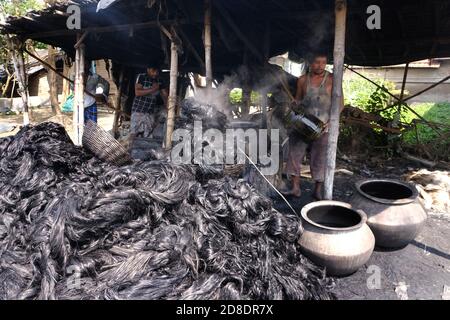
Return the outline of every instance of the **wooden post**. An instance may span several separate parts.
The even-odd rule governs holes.
[[[403,78],[401,91],[400,98],[400,105],[402,104],[404,99],[404,95],[406,84],[409,68],[409,64],[408,62],[405,66],[404,74]]]
[[[343,81],[343,69],[345,54],[345,38],[346,28],[347,6],[346,0],[335,0],[335,29],[334,56],[332,103],[330,114],[330,125],[327,152],[327,161],[324,188],[324,199],[331,200],[332,198],[336,160],[337,145],[339,133],[339,126],[340,110],[342,105],[343,97],[342,83]]]
[[[260,91],[261,97],[261,106],[263,118],[262,119],[262,126],[263,128],[267,128],[267,114],[268,100],[268,96],[267,98],[268,93],[266,88],[263,88],[261,92]]]
[[[401,91],[399,103],[398,110],[399,117],[400,119],[401,109],[404,103],[404,96],[406,84],[409,68],[409,64],[408,62],[405,66],[404,74],[403,78]]]
[[[178,67],[178,47],[173,39],[171,42],[171,50],[170,73],[169,98],[168,97],[167,124],[165,142],[165,147],[167,150],[172,148],[172,135],[174,130],[175,114],[175,110],[177,99],[177,89]]]
[[[113,136],[117,138],[118,130],[118,123],[119,117],[121,113],[121,102],[122,90],[124,74],[124,68],[125,67],[121,66],[120,74],[117,89],[117,95],[115,103],[115,110],[113,126]]]
[[[84,127],[84,73],[85,63],[84,50],[85,48],[83,43],[76,48],[75,63],[75,79],[74,98],[73,121],[75,139],[74,143],[77,145],[82,145],[82,139]],[[81,37],[79,34],[77,37],[79,41]]]
[[[245,118],[249,115],[250,111],[251,103],[251,93],[252,91],[248,79],[245,79],[243,84],[242,93],[242,100],[241,117]]]
[[[270,52],[270,21],[266,21],[265,25],[264,44],[264,60],[262,66],[264,69],[268,63],[270,56],[269,58]],[[262,124],[263,128],[267,128],[267,121],[268,121],[267,117],[268,99],[267,94],[268,96],[268,87],[267,89],[266,87],[262,89],[261,96],[262,94],[261,100],[262,116],[263,114]]]
[[[61,114],[61,110],[59,105],[57,87],[57,82],[56,73],[52,70],[56,69],[55,59],[56,53],[56,49],[52,46],[48,46],[48,52],[47,63],[53,68],[47,68],[47,79],[49,86],[50,101],[53,114],[59,115]]]
[[[212,46],[211,33],[211,17],[212,15],[211,0],[205,0],[205,13],[204,40],[205,52],[206,86],[208,88],[212,88],[213,76],[212,68],[211,51]]]
[[[24,125],[29,125],[31,117],[29,112],[28,97],[28,86],[24,60],[23,53],[23,43],[16,38],[11,38],[8,34],[6,38],[10,50],[11,50],[14,67],[15,68],[16,78],[19,84],[19,92],[22,99],[23,113],[23,121]]]

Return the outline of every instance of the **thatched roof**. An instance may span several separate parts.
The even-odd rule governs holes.
[[[39,12],[31,12],[25,17],[8,19],[7,24],[2,27],[3,32],[13,33],[25,38],[32,38],[61,48],[73,54],[73,46],[76,41],[76,31],[67,30],[65,9],[68,3],[80,3],[82,10],[82,29],[92,31],[86,39],[87,55],[91,59],[108,58],[130,65],[143,65],[151,60],[165,61],[164,51],[168,46],[155,22],[176,22],[176,28],[183,43],[184,54],[180,58],[182,70],[199,72],[203,70],[198,58],[204,55],[202,38],[203,22],[203,0],[171,0],[159,1],[151,8],[147,8],[148,0],[117,0],[106,9],[97,12],[97,0],[76,0],[62,3]],[[220,75],[243,63],[243,56],[247,54],[247,61],[259,65],[265,56],[274,56],[288,51],[299,56],[305,56],[310,52],[319,50],[332,53],[334,35],[334,0],[329,0],[213,0],[213,63],[215,72]],[[433,1],[413,0],[384,1],[380,0],[348,0],[347,46],[346,63],[365,66],[376,66],[397,64],[429,58],[450,56],[450,0]],[[366,25],[367,7],[376,3],[382,8],[382,30],[369,30]]]

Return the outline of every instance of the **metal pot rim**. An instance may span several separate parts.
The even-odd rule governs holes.
[[[367,221],[367,215],[361,210],[353,208],[352,205],[344,202],[331,200],[321,200],[323,201],[318,201],[310,203],[304,206],[301,210],[301,217],[308,223],[318,228],[331,231],[349,231],[356,230],[362,227]],[[361,219],[359,223],[353,226],[343,228],[331,227],[325,226],[321,224],[315,222],[310,219],[307,214],[311,209],[320,206],[338,206],[343,207],[349,209],[353,211],[359,215]]]
[[[379,203],[391,205],[399,205],[408,204],[414,202],[418,196],[418,192],[416,188],[412,185],[408,183],[397,180],[391,179],[367,179],[359,181],[355,184],[356,189],[358,193],[366,198]],[[397,199],[387,199],[375,197],[368,194],[361,190],[362,186],[369,183],[373,183],[374,182],[379,182],[390,183],[400,185],[407,188],[413,192],[411,196],[407,198]]]

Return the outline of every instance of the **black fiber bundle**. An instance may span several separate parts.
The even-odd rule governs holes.
[[[218,129],[223,131],[226,127],[228,123],[227,116],[223,112],[219,111],[215,105],[202,103],[198,101],[193,98],[188,98],[183,100],[181,104],[181,116],[177,123],[177,127],[183,128],[187,128],[191,127],[194,123],[194,121],[202,121],[202,125],[204,129]]]
[[[138,162],[122,167],[116,167],[100,161],[81,148],[74,146],[61,126],[50,122],[32,127],[27,125],[14,138],[0,139],[0,299],[328,299],[333,298],[329,292],[330,280],[324,277],[323,272],[298,252],[297,240],[301,233],[301,225],[297,216],[281,214],[272,208],[270,201],[259,194],[246,183],[223,177],[212,169],[159,162]]]

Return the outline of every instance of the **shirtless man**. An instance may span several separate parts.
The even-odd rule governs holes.
[[[297,197],[301,197],[300,182],[300,174],[302,161],[306,154],[307,150],[310,150],[310,165],[312,177],[315,182],[313,195],[318,201],[323,199],[322,192],[325,173],[326,157],[328,138],[328,128],[331,105],[331,97],[333,82],[333,75],[325,70],[327,63],[327,56],[324,54],[316,54],[313,58],[310,64],[310,71],[298,79],[295,102],[302,105],[306,114],[311,114],[318,118],[326,125],[322,135],[317,139],[309,143],[303,140],[301,136],[295,131],[290,133],[289,138],[289,146],[288,159],[285,172],[292,177],[292,189],[285,192],[288,195],[292,195]],[[342,103],[341,111],[344,108]]]

